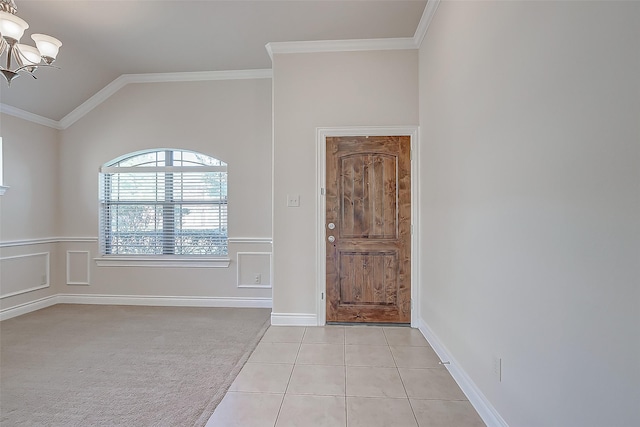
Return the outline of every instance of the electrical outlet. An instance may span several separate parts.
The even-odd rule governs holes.
[[[260,284],[261,282],[261,274],[256,273],[254,276],[254,284]]]
[[[502,378],[502,358],[498,357],[499,356],[494,356],[493,359],[493,371],[494,377],[499,381],[497,382],[501,382]]]
[[[300,205],[300,195],[296,195],[287,195],[287,206],[290,207],[299,207]]]

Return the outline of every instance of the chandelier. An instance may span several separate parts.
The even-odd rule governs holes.
[[[35,41],[36,47],[19,43],[20,39],[29,25],[16,15],[17,9],[14,0],[0,0],[0,69],[8,84],[22,72],[28,73],[35,78],[34,72],[38,67],[51,66],[55,59],[62,44],[58,39],[42,34],[34,34],[30,37]],[[6,53],[6,59],[2,58]],[[1,65],[4,61],[6,66]]]

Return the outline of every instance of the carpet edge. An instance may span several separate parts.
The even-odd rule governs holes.
[[[227,377],[224,384],[206,405],[203,411],[194,424],[193,427],[205,427],[208,421],[213,414],[215,410],[226,394],[229,388],[243,367],[271,324],[271,320],[269,316],[260,329],[256,337],[250,342],[245,351]]]

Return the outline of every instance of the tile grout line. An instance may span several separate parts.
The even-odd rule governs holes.
[[[298,348],[294,362],[292,366],[292,370],[289,376],[282,399],[276,418],[274,422],[274,427],[277,425],[281,412],[287,392],[288,388],[290,384],[299,354],[304,336],[306,333],[307,328],[305,327],[303,334],[298,344]]]
[[[391,352],[397,372],[403,386],[403,388],[407,397],[407,400],[409,404],[417,427],[419,427],[419,423],[414,409],[403,379],[400,373],[398,365],[396,358],[391,349],[391,345],[389,345],[389,351]],[[383,328],[383,334],[385,335],[385,339],[387,339],[386,334],[386,333]],[[388,344],[388,339],[387,342]]]
[[[347,373],[346,350],[346,336],[347,330],[343,326],[343,352],[344,368],[345,388],[344,403],[345,423],[345,427],[349,427],[348,415],[347,400]]]
[[[416,422],[416,426],[419,426],[420,423],[418,422],[416,413],[415,412],[412,402],[408,395],[408,393],[405,386],[402,377],[400,376],[401,381],[403,385],[403,387],[405,387],[405,393],[407,393],[407,399],[411,409],[413,415]]]

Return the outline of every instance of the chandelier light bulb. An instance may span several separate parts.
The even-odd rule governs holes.
[[[26,22],[17,16],[13,14],[1,11],[0,12],[0,34],[6,39],[8,38],[16,41],[16,42],[20,40],[25,31],[29,26]]]
[[[57,56],[59,49],[62,44],[59,40],[53,37],[47,35],[41,34],[33,34],[31,37],[35,42],[40,55],[44,58],[46,62],[50,64]]]
[[[15,44],[21,61],[25,65],[38,65],[41,60],[41,55],[39,51],[35,47],[23,44]]]

